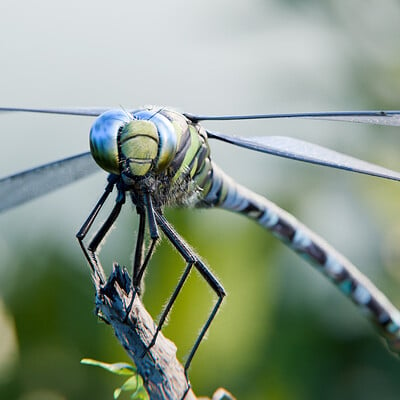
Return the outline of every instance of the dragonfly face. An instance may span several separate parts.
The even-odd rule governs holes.
[[[165,170],[174,158],[176,153],[178,138],[172,123],[163,115],[159,113],[159,109],[150,108],[136,111],[130,114],[121,110],[110,110],[100,115],[93,124],[90,134],[90,146],[93,157],[100,166],[107,171],[117,175],[121,175],[126,183],[142,178],[151,173],[159,173]]]

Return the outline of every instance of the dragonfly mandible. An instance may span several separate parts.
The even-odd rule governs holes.
[[[131,199],[139,216],[139,225],[134,256],[132,278],[134,290],[139,293],[144,274],[160,236],[159,228],[186,261],[186,267],[159,319],[156,336],[161,329],[182,287],[193,268],[197,269],[218,298],[193,345],[185,365],[186,374],[196,351],[215,316],[225,296],[225,289],[208,267],[194,252],[163,215],[163,207],[194,207],[203,208],[218,207],[247,216],[263,227],[306,260],[322,273],[362,310],[366,311],[394,351],[400,350],[400,313],[374,284],[343,256],[294,217],[265,198],[236,183],[211,160],[209,139],[219,140],[241,147],[283,157],[399,181],[400,173],[331,150],[311,143],[287,137],[236,137],[209,130],[200,125],[200,121],[221,120],[294,118],[321,119],[396,126],[400,126],[400,111],[323,112],[319,113],[206,116],[179,112],[163,107],[146,107],[133,110],[94,108],[37,109],[1,107],[2,112],[31,112],[89,116],[96,117],[90,132],[90,152],[50,163],[0,180],[0,211],[4,211],[96,172],[99,166],[109,173],[107,187],[76,236],[93,272],[100,263],[97,255],[99,247],[118,216],[127,196]],[[118,189],[115,204],[110,214],[86,247],[84,240],[99,211],[114,188]],[[150,237],[149,245],[144,244],[146,234]],[[99,275],[95,278],[104,283],[105,277]]]

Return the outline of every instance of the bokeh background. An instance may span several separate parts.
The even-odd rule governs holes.
[[[400,109],[400,5],[396,0],[308,1],[285,0],[119,1],[0,1],[0,104],[6,106],[88,106],[133,107],[148,104],[168,105],[191,113],[214,114],[366,109]],[[355,307],[308,265],[249,220],[222,211],[167,210],[170,221],[208,263],[226,287],[228,297],[193,362],[190,374],[195,393],[210,396],[219,385],[226,388],[240,399],[397,399],[400,388],[400,362],[390,353]],[[0,398],[24,400],[109,399],[121,379],[96,368],[79,365],[80,358],[90,357],[110,362],[129,361],[108,327],[96,319],[89,271],[74,236],[105,186],[105,173],[101,173],[1,215],[0,220]],[[400,305],[399,184],[268,156],[212,142],[213,159],[233,177],[290,211],[342,252],[387,293],[395,304]],[[2,176],[87,150],[91,118],[19,114],[0,116],[1,147],[0,170]],[[309,140],[399,170],[399,129],[340,123],[290,120],[274,121],[210,123],[206,126],[227,133],[245,135],[286,135]],[[179,300],[164,333],[178,344],[178,356],[183,360],[215,299],[204,283],[194,274]],[[145,305],[157,317],[184,265],[167,243],[161,244],[146,277]],[[128,204],[102,251],[102,262],[110,268],[113,259],[130,266],[137,221]]]

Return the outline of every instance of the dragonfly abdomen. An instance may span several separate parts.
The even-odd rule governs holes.
[[[379,327],[393,349],[398,351],[400,347],[400,313],[390,302],[379,289],[348,260],[334,249],[323,239],[311,231],[290,214],[265,198],[236,183],[219,168],[213,164],[212,183],[200,206],[215,206],[247,216],[269,231],[281,241],[309,262],[332,281],[338,288],[370,317]]]

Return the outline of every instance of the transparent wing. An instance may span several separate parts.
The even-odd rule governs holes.
[[[104,112],[110,109],[109,107],[94,107],[82,108],[78,107],[64,108],[31,108],[9,107],[0,107],[0,112],[21,112],[40,113],[53,114],[66,115],[89,116],[98,116]]]
[[[0,180],[0,212],[9,209],[33,199],[39,197],[100,170],[89,152],[71,157],[50,163],[10,176],[4,178]]]
[[[400,126],[400,111],[341,111],[337,112],[326,112],[304,113],[269,114],[239,115],[210,116],[204,115],[198,115],[186,113],[184,115],[189,119],[195,122],[209,120],[219,121],[226,120],[239,120],[262,119],[296,118],[323,120],[341,121],[370,124],[394,126]]]
[[[400,173],[341,153],[329,149],[312,143],[288,137],[278,136],[252,137],[239,137],[226,135],[212,131],[207,131],[208,137],[236,145],[245,148],[282,157],[306,162],[360,173],[379,177],[399,181],[400,179]]]
[[[301,118],[323,120],[341,121],[361,123],[381,125],[400,126],[400,111],[381,111],[350,111],[328,112],[294,113],[266,114],[242,115],[225,115],[221,116],[203,115],[199,115],[188,113],[183,113],[187,118],[195,122],[209,120],[231,120],[266,119],[293,118]],[[0,112],[25,112],[70,115],[85,116],[97,116],[110,109],[110,107],[89,107],[51,108],[34,108],[12,107],[0,107]],[[134,110],[126,110],[131,113]]]

